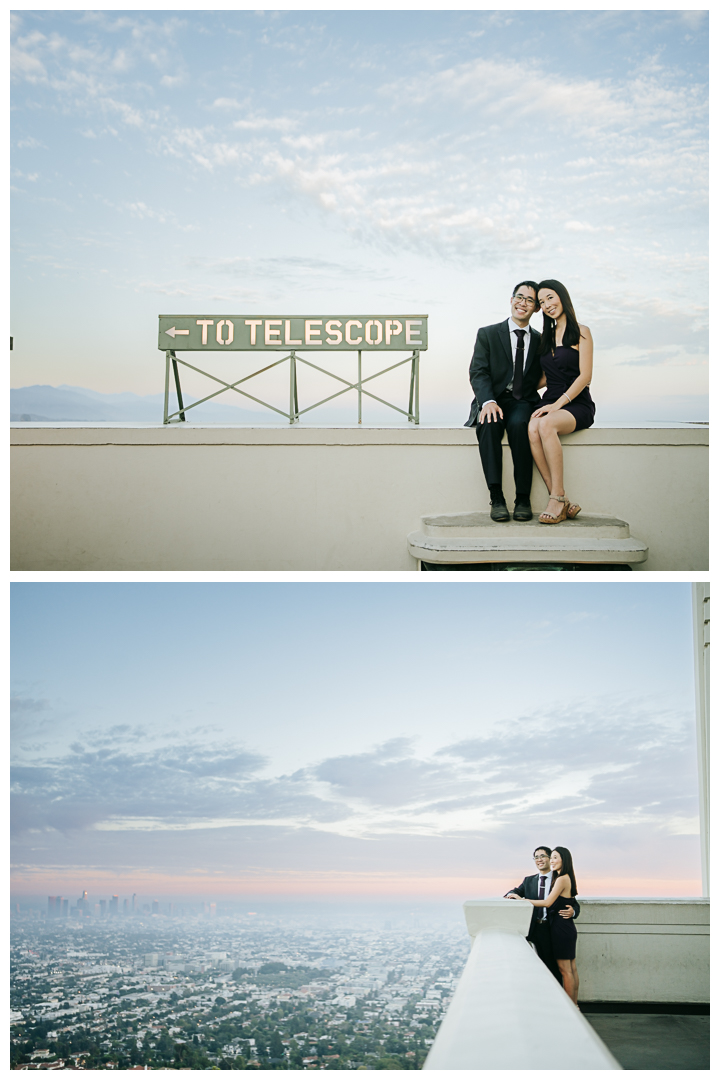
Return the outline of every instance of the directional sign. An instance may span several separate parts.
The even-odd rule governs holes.
[[[158,346],[160,350],[225,351],[356,351],[422,351],[427,350],[427,315],[280,316],[160,315]]]

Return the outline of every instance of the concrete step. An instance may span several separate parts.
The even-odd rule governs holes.
[[[421,529],[408,535],[408,550],[413,557],[428,563],[540,562],[615,563],[643,563],[649,554],[647,545],[631,536],[628,523],[613,516],[580,512],[578,518],[551,525],[541,524],[536,513],[529,522],[493,522],[488,511],[426,515],[421,520]]]
[[[540,523],[536,513],[529,522],[493,522],[489,512],[467,512],[424,516],[421,520],[423,533],[428,536],[465,537],[498,536],[501,529],[504,537],[514,537],[526,539],[530,536],[546,536],[550,530],[569,535],[576,539],[582,537],[597,538],[627,539],[630,535],[628,522],[606,515],[580,513],[576,519],[565,521],[553,526]]]

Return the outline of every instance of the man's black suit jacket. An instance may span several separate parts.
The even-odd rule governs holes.
[[[508,891],[515,893],[521,897],[535,900],[539,899],[539,874],[529,876],[524,879],[521,885]],[[578,917],[580,910],[580,906],[576,898],[569,898],[567,902],[573,908],[575,913],[573,919]],[[534,908],[535,916],[543,911],[541,908]]]
[[[475,396],[471,408],[470,417],[464,426],[475,426],[483,403],[491,399],[497,400],[513,379],[513,364],[508,319],[500,323],[480,328],[477,333],[475,347],[470,367],[470,380]],[[540,333],[530,327],[530,340],[524,373],[521,398],[538,408],[540,403],[537,387],[543,373],[539,360]]]

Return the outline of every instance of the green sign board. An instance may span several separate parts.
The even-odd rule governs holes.
[[[165,351],[262,351],[295,350],[346,351],[427,350],[427,315],[367,316],[253,316],[159,315],[158,348]]]

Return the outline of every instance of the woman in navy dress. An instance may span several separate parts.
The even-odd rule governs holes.
[[[538,517],[541,523],[554,524],[577,516],[581,508],[566,498],[563,477],[563,454],[559,436],[591,426],[594,421],[595,407],[588,388],[592,377],[593,341],[589,328],[578,323],[568,291],[558,280],[548,279],[539,283],[537,297],[543,313],[543,328],[540,346],[540,361],[544,374],[539,386],[547,386],[540,408],[531,415],[528,430],[532,454],[549,492],[549,500],[546,510]]]
[[[534,907],[546,907],[550,924],[550,936],[553,955],[561,974],[564,989],[577,1006],[579,983],[576,962],[576,950],[577,930],[573,919],[559,917],[559,911],[567,906],[569,900],[577,895],[577,891],[571,853],[565,847],[557,847],[551,852],[550,865],[553,872],[550,894],[544,900],[528,900]]]

